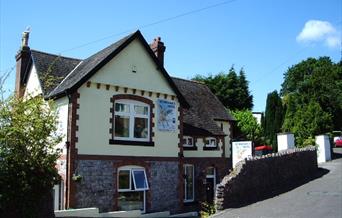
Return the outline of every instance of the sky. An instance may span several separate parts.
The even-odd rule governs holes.
[[[253,98],[254,106],[253,111],[264,111],[267,94],[275,90],[280,90],[284,74],[288,68],[301,61],[311,57],[329,56],[334,62],[338,62],[341,58],[342,6],[342,1],[338,0],[257,0],[162,0],[91,0],[60,0],[56,1],[38,0],[0,0],[0,75],[10,72],[9,78],[5,81],[4,88],[8,90],[14,90],[15,72],[15,55],[21,45],[21,34],[29,26],[31,30],[29,46],[33,49],[66,56],[80,58],[86,58],[121,38],[139,29],[147,41],[151,42],[155,37],[160,36],[166,47],[165,58],[165,68],[171,76],[190,79],[197,75],[207,75],[222,72],[227,73],[232,65],[237,71],[244,68]]]

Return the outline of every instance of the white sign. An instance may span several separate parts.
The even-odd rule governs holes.
[[[175,102],[164,100],[158,99],[158,103],[157,101],[158,107],[158,130],[165,131],[172,131],[176,130],[176,106]]]
[[[235,168],[235,165],[240,161],[248,157],[248,156],[252,156],[252,141],[238,141],[232,143],[232,150],[233,154],[232,156],[233,168]]]

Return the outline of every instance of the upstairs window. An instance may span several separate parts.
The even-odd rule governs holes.
[[[183,146],[186,147],[193,147],[194,146],[194,142],[193,137],[188,136],[184,136],[183,139]]]
[[[116,100],[114,106],[114,110],[115,108],[114,115],[114,139],[120,140],[143,141],[150,141],[150,105],[141,102],[130,100]]]
[[[205,146],[208,147],[217,147],[217,142],[216,138],[210,137],[208,138],[206,138],[205,141]]]

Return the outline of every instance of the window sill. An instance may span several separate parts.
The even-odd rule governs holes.
[[[218,146],[214,147],[208,147],[204,146],[203,149],[204,150],[219,150],[219,147]]]
[[[186,206],[190,206],[197,205],[198,202],[194,200],[190,201],[189,200],[187,201],[183,201],[183,205]]]
[[[120,145],[124,145],[141,146],[154,146],[154,142],[152,141],[134,141],[124,140],[120,140],[110,139],[109,142],[109,144]]]
[[[188,146],[190,147],[184,146],[183,145],[183,150],[198,150],[197,146],[190,146],[192,147]]]

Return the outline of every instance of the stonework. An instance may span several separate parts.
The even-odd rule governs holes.
[[[318,167],[317,164],[317,156],[315,147],[309,147],[307,148],[286,150],[280,153],[267,154],[261,157],[251,157],[239,162],[234,170],[228,175],[224,177],[220,184],[217,185],[215,203],[217,210],[222,210],[227,208],[236,207],[246,203],[248,203],[262,199],[266,196],[273,192],[289,187],[297,181],[310,177],[315,173]]]
[[[150,212],[159,211],[165,211],[176,212],[180,210],[179,205],[178,187],[179,183],[178,178],[179,173],[178,166],[178,162],[166,162],[151,161],[151,180],[149,181],[152,200],[151,198],[151,205]]]
[[[106,160],[79,160],[76,169],[76,174],[83,176],[80,182],[76,182],[76,204],[77,208],[94,207],[98,207],[102,213],[102,211],[112,211],[113,207],[113,198],[115,189],[114,178],[114,171],[112,161]]]

